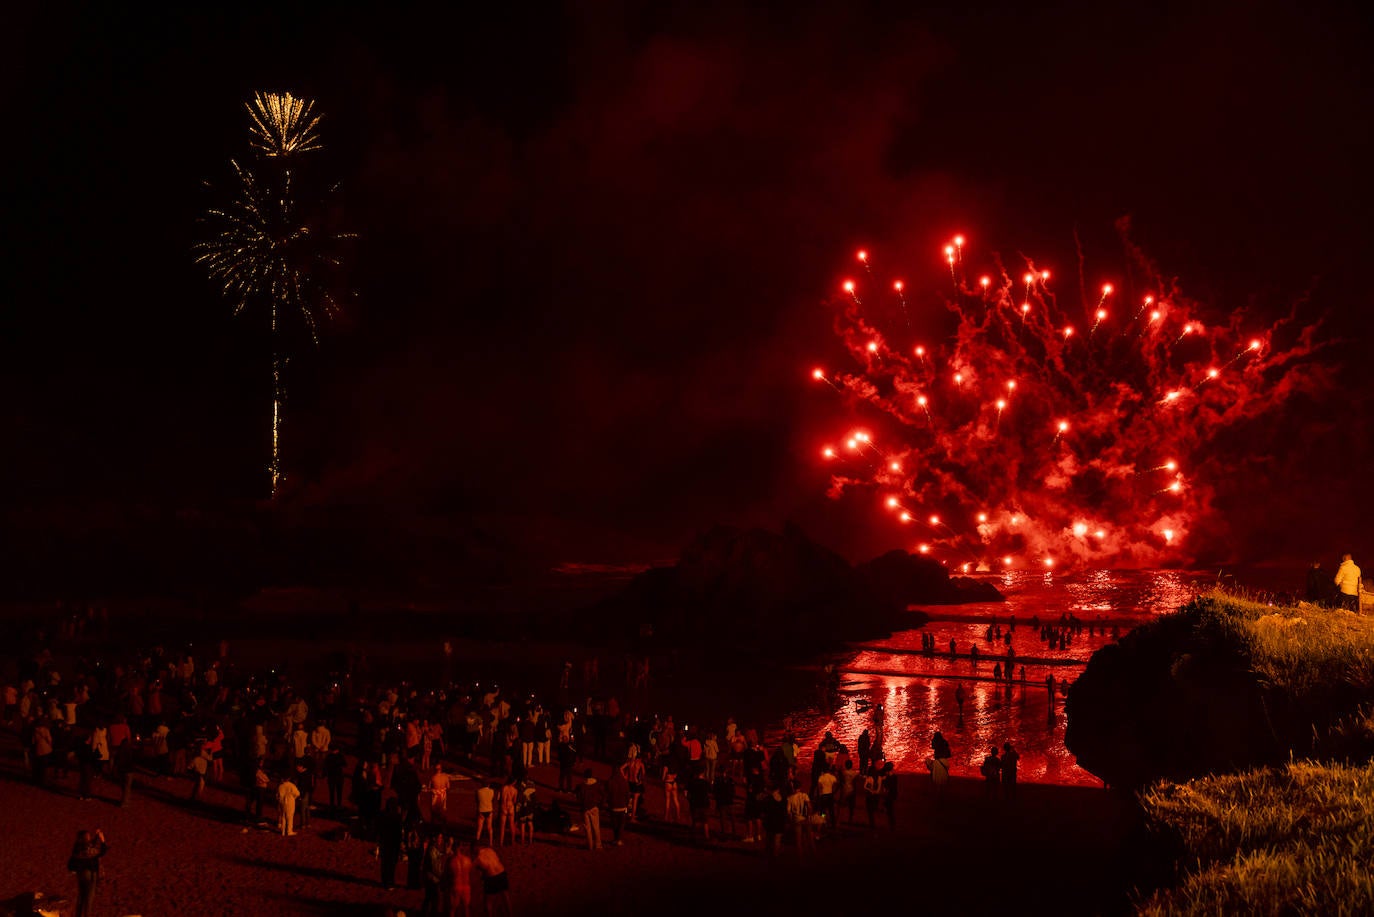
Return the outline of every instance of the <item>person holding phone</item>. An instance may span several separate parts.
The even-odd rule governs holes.
[[[76,917],[88,917],[94,912],[94,899],[100,871],[100,860],[106,853],[108,848],[101,828],[93,831],[83,830],[78,832],[69,858],[68,869],[76,874],[78,885],[77,907],[75,913]]]

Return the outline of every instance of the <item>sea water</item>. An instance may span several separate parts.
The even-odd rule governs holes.
[[[790,729],[803,747],[799,762],[806,771],[815,748],[827,730],[855,752],[861,731],[874,728],[875,712],[881,703],[885,713],[884,753],[899,772],[925,774],[933,732],[940,730],[953,749],[952,776],[976,778],[989,748],[1009,742],[1018,750],[1020,781],[1069,785],[1102,785],[1100,780],[1081,768],[1064,745],[1065,720],[1062,687],[1077,679],[1093,653],[1146,621],[1173,612],[1199,592],[1235,580],[1217,571],[1099,571],[1064,574],[1016,571],[986,578],[1004,594],[1006,602],[951,606],[911,606],[929,617],[926,623],[893,633],[889,639],[853,646],[831,659],[839,674],[837,690],[820,690],[790,711],[769,729],[769,746]],[[1063,650],[1044,642],[1031,620],[1057,624],[1065,613],[1079,618],[1083,628]],[[1016,657],[1012,682],[993,680],[994,664],[1006,665],[1008,631]],[[922,633],[935,637],[934,655],[922,651]],[[1003,639],[988,641],[986,631],[994,622],[1001,627]],[[1056,691],[1052,708],[1047,679],[1052,674]],[[964,693],[962,718],[955,697],[960,685]],[[969,657],[972,646],[978,649],[978,660]],[[956,656],[950,656],[950,640],[955,642]]]

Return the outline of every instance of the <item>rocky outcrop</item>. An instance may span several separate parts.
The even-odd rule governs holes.
[[[900,607],[919,604],[940,605],[1003,601],[1003,597],[993,584],[962,577],[951,578],[943,565],[926,557],[895,550],[858,566],[854,572],[867,588],[882,599]]]
[[[1065,743],[1080,765],[1116,788],[1133,789],[1159,778],[1184,779],[1278,760],[1283,752],[1268,723],[1261,692],[1242,655],[1235,648],[1217,640],[1204,629],[1196,613],[1184,611],[1131,631],[1120,642],[1097,651],[1068,693]]]
[[[837,554],[813,542],[795,526],[788,526],[780,533],[717,527],[696,538],[683,552],[676,566],[651,570],[637,577],[623,593],[595,608],[589,618],[610,623],[617,634],[648,635],[659,645],[691,643],[812,651],[835,647],[845,642],[884,636],[896,627],[912,627],[923,620],[905,609],[912,604],[947,604],[960,601],[983,601],[986,591],[951,581],[941,564],[897,551],[855,569]]]
[[[1116,644],[1098,651],[1068,693],[1066,745],[1081,765],[1109,783],[1128,789],[1162,778],[1182,781],[1201,776],[1279,764],[1293,758],[1368,761],[1374,745],[1368,710],[1374,709],[1374,667],[1369,648],[1374,642],[1374,631],[1364,618],[1341,611],[1284,609],[1217,593],[1199,597],[1178,612],[1136,629]]]

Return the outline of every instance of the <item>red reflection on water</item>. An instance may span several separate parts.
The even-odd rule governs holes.
[[[1064,705],[1060,687],[1076,679],[1094,651],[1113,641],[1112,626],[1121,634],[1157,615],[1174,611],[1208,583],[1177,571],[1097,571],[1073,578],[1012,571],[992,579],[1008,598],[1008,602],[922,609],[932,618],[928,625],[896,633],[882,643],[866,644],[840,660],[841,684],[832,709],[822,709],[820,704],[794,711],[782,725],[797,734],[805,767],[826,730],[853,750],[863,729],[873,729],[875,711],[880,703],[886,712],[884,753],[900,772],[925,774],[933,732],[941,730],[953,749],[952,775],[975,778],[988,748],[1010,741],[1020,754],[1019,778],[1028,782],[1097,786],[1101,781],[1078,766],[1063,744]],[[1058,622],[1064,612],[1082,619],[1085,629],[1063,650],[1045,643],[1030,621]],[[1013,684],[992,680],[994,664],[1006,664],[1008,621],[1014,614],[1017,624],[1009,643],[1015,655]],[[986,628],[995,621],[1002,626],[1003,640],[988,641]],[[935,636],[935,655],[922,652],[922,633]],[[1054,675],[1056,694],[1051,712],[1045,676]],[[960,685],[965,693],[962,719],[955,696]],[[950,657],[949,640],[954,639],[958,655]],[[969,657],[972,646],[978,646],[978,660]]]

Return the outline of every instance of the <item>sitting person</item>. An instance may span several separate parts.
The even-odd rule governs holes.
[[[547,808],[536,808],[534,815],[534,828],[541,833],[564,834],[570,833],[572,826],[572,818],[560,805],[559,801],[555,798]]]

